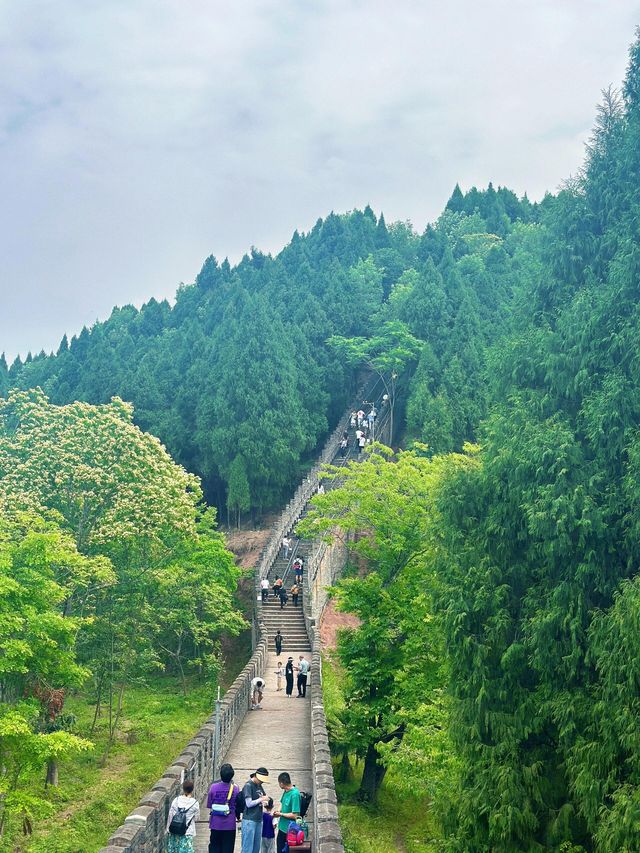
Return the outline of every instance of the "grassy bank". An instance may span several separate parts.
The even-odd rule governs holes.
[[[408,853],[437,853],[440,849],[438,842],[438,832],[431,815],[428,799],[408,795],[398,791],[398,780],[388,773],[379,794],[378,805],[371,807],[355,802],[354,796],[359,784],[360,773],[356,772],[354,782],[347,784],[337,784],[339,803],[339,818],[345,842],[345,853],[388,853],[392,851],[404,851]]]
[[[144,686],[129,689],[125,694],[122,726],[105,765],[100,761],[106,750],[108,737],[106,720],[100,720],[93,735],[89,734],[96,706],[83,696],[69,697],[64,710],[77,716],[76,733],[93,741],[93,751],[60,764],[59,788],[47,791],[54,808],[54,814],[33,826],[33,835],[27,838],[15,833],[6,836],[0,843],[0,851],[16,853],[93,853],[105,844],[109,836],[187,743],[212,710],[214,693],[212,686],[192,686],[186,697],[182,695],[174,678],[155,679]],[[32,783],[42,791],[44,779],[42,774]]]
[[[388,772],[380,790],[377,805],[371,806],[358,802],[356,795],[362,773],[362,763],[358,763],[354,756],[349,756],[353,777],[347,782],[339,781],[340,772],[336,766],[336,784],[340,825],[343,833],[346,853],[388,853],[392,851],[403,851],[407,853],[436,853],[440,850],[439,839],[439,829],[432,815],[428,796],[417,796],[415,791],[408,792],[401,779]],[[340,733],[339,712],[345,705],[340,685],[341,681],[340,667],[335,655],[326,655],[323,666],[323,691],[326,714],[330,732]]]

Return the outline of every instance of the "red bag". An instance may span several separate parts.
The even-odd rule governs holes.
[[[287,844],[291,847],[300,846],[304,841],[304,831],[297,822],[293,821],[289,823],[287,834]]]

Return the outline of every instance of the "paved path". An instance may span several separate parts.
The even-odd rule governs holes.
[[[261,710],[248,712],[235,737],[224,761],[232,764],[235,770],[234,782],[241,787],[256,768],[263,765],[269,770],[270,782],[264,786],[267,794],[273,797],[277,808],[281,791],[277,782],[278,773],[285,771],[290,773],[293,783],[301,790],[311,792],[313,788],[311,764],[311,718],[309,692],[305,700],[296,698],[297,689],[294,681],[294,695],[288,700],[284,690],[277,692],[275,673],[277,659],[273,646],[274,627],[280,627],[285,638],[282,659],[283,666],[290,655],[297,664],[299,653],[310,659],[309,645],[301,607],[294,609],[290,600],[283,615],[271,595],[264,613],[270,651],[265,676],[267,684]],[[201,803],[201,819],[198,823],[195,845],[196,853],[207,853],[209,839],[208,814],[205,804]],[[271,582],[279,575],[285,575],[287,562],[279,555],[274,562],[269,575]],[[354,429],[349,429],[350,443],[346,459],[336,455],[334,464],[342,464],[358,455],[353,437]],[[309,543],[300,542],[300,553],[307,557],[310,549]],[[312,800],[306,818],[311,828],[314,804]],[[235,851],[240,852],[240,832],[236,836]],[[293,578],[286,575],[286,583],[290,586]]]
[[[249,773],[262,765],[269,769],[270,781],[264,786],[266,792],[278,804],[280,792],[277,781],[278,773],[285,771],[289,772],[294,783],[302,790],[312,791],[310,738],[311,722],[309,692],[306,699],[296,699],[297,691],[294,683],[294,696],[288,700],[284,690],[277,692],[275,674],[277,656],[271,651],[265,676],[267,684],[261,710],[248,712],[225,758],[235,769],[234,783],[241,785],[248,780]],[[198,822],[195,848],[198,853],[207,853],[209,836],[207,810],[201,805],[202,821]],[[301,651],[293,649],[280,657],[284,664],[290,654],[296,662]],[[235,850],[240,851],[240,833],[237,833]],[[312,801],[307,818],[310,825],[313,807]]]

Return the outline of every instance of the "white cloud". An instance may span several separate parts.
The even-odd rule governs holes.
[[[55,0],[0,6],[0,178],[5,202],[0,219],[0,348],[11,352],[54,348],[62,335],[108,314],[113,304],[172,295],[180,279],[192,280],[207,253],[238,258],[251,244],[277,251],[296,227],[306,229],[327,212],[371,204],[390,218],[412,219],[418,229],[437,216],[456,181],[465,187],[495,181],[538,198],[579,167],[601,87],[620,83],[640,9],[639,2],[604,3],[599,0],[486,0],[482,3],[361,0],[247,0],[239,4],[201,0]]]

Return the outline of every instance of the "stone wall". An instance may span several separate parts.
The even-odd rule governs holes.
[[[313,853],[343,853],[344,849],[338,821],[337,803],[322,696],[322,666],[320,636],[317,625],[327,600],[326,588],[336,580],[345,563],[346,551],[340,544],[318,543],[306,567],[304,603],[307,628],[312,649],[312,676],[310,682],[312,739],[313,795]],[[202,800],[213,778],[213,756],[216,714],[212,714],[183,751],[113,834],[100,853],[159,853],[163,848],[166,823],[171,800],[180,793],[182,780],[189,778],[195,782],[195,796]],[[267,636],[260,609],[255,607],[253,627],[253,653],[250,660],[226,692],[221,703],[219,765],[223,760],[249,708],[251,679],[264,672],[267,656]],[[269,540],[258,561],[255,574],[256,600],[259,596],[260,580],[267,576],[280,548],[282,537],[291,531],[309,500],[317,491],[321,466],[332,461],[338,452],[340,439],[348,424],[349,413],[347,411],[327,441],[315,465],[302,482],[273,527]],[[362,399],[376,397],[379,381],[374,378],[363,384],[353,402],[356,409]],[[380,440],[387,440],[388,412],[381,410],[377,429]]]
[[[142,797],[138,805],[109,839],[108,844],[99,853],[157,853],[163,849],[166,822],[170,804],[173,798],[181,792],[181,783],[186,777],[194,780],[196,796],[202,799],[213,779],[213,755],[215,728],[215,714],[212,714],[183,751],[147,794]],[[267,643],[263,634],[250,660],[226,692],[221,704],[220,731],[220,757],[225,755],[248,709],[251,679],[263,672],[267,654]]]
[[[312,721],[311,756],[314,785],[313,842],[314,853],[344,853],[344,846],[338,818],[337,799],[324,709],[322,683],[322,648],[319,628],[320,620],[328,600],[327,588],[334,584],[341,575],[347,560],[347,546],[342,540],[336,539],[330,543],[318,541],[305,567],[303,604],[308,635],[312,648],[310,692]],[[384,443],[390,439],[389,410],[381,409],[377,429],[378,440]]]

